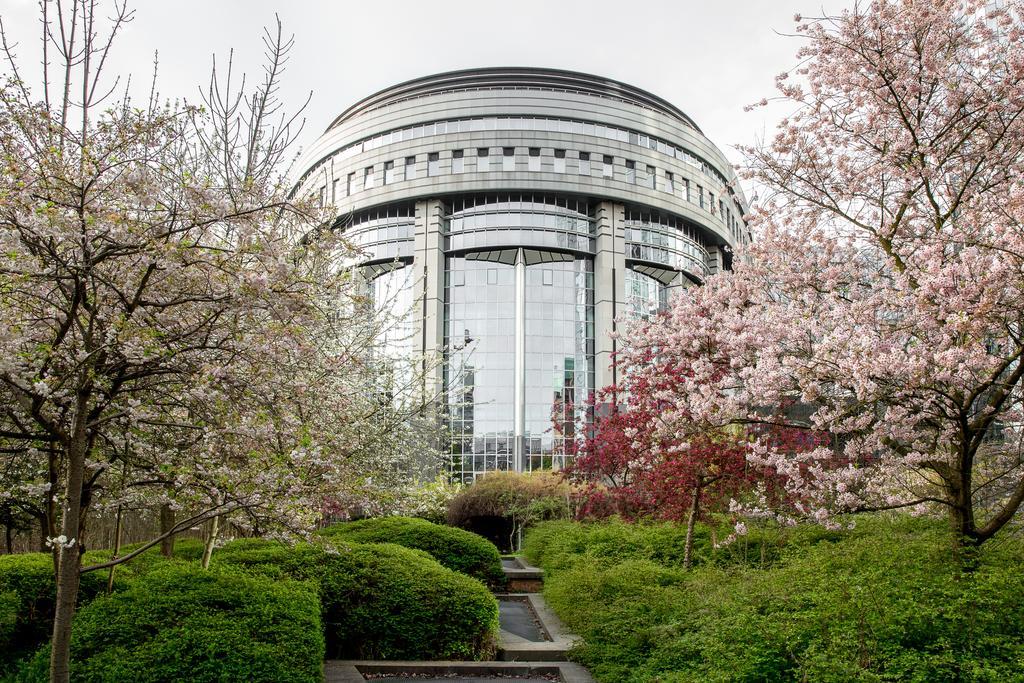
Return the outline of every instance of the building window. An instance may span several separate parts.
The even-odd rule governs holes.
[[[579,152],[579,174],[589,176],[591,173],[590,156],[590,152]]]
[[[671,194],[675,194],[675,184],[673,172],[667,171],[665,172],[666,186],[666,191]]]
[[[489,148],[477,148],[477,172],[488,172],[490,169],[490,165]]]
[[[350,196],[352,195],[355,173],[353,172],[348,174],[347,178],[346,189],[346,196]]]
[[[454,150],[452,153],[452,173],[464,173],[464,154],[463,150]]]
[[[373,166],[364,168],[364,174],[363,189],[370,189],[374,187],[374,171]]]
[[[609,155],[603,155],[603,168],[602,173],[603,177],[609,178],[613,178],[613,157]]]
[[[515,161],[515,147],[504,147],[503,150],[502,171],[515,171],[516,162]]]
[[[394,161],[387,161],[384,165],[384,175],[383,184],[390,184],[395,182],[396,178],[394,167]]]
[[[715,215],[715,196],[709,189],[708,193],[709,205],[709,209],[712,215]]]
[[[320,187],[318,195],[318,203],[320,208],[324,207],[326,203],[326,185]]]
[[[566,155],[566,150],[562,149],[554,149],[554,172],[559,173],[565,173],[566,167],[565,157]]]
[[[656,189],[656,170],[654,166],[648,165],[647,164],[646,169],[647,175],[645,179],[647,186],[651,189]]]
[[[435,176],[440,174],[439,152],[433,152],[428,154],[428,163],[427,176]]]
[[[635,184],[637,182],[637,178],[635,166],[635,161],[626,159],[625,162],[625,174],[627,183]]]
[[[405,160],[405,180],[411,180],[416,178],[416,156],[408,156]]]
[[[532,172],[538,172],[541,170],[540,149],[538,148],[529,148],[528,153],[528,170]]]
[[[337,177],[332,180],[331,191],[331,203],[335,204],[337,200],[337,188],[339,180]]]
[[[684,178],[682,182],[683,182],[684,190],[685,197],[684,197],[687,202],[692,202],[691,194],[690,189],[690,183],[689,179]]]
[[[704,197],[704,191],[702,186],[698,184],[697,187],[697,191],[698,203],[701,208],[705,208]]]

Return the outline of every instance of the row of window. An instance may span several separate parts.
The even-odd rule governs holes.
[[[636,160],[624,159],[624,182],[680,196],[686,201],[697,205],[726,222],[735,238],[740,239],[739,222],[721,197],[716,198],[714,192],[685,178],[677,178],[673,172],[666,170],[660,184],[658,170],[653,165],[645,164],[638,168]],[[516,171],[518,159],[515,147],[500,147],[500,156],[491,154],[492,148],[483,147],[475,149],[475,172],[488,172],[493,169],[510,172]],[[581,175],[596,175],[607,178],[615,178],[615,158],[610,155],[601,155],[599,164],[588,151],[573,151],[573,158],[577,160],[576,170]],[[393,184],[401,179],[397,174],[395,161],[385,161],[381,175],[371,166],[364,168],[362,190],[376,188],[378,178],[383,185]],[[329,198],[326,185],[320,186],[319,197],[321,207],[351,195],[359,189],[354,187],[355,173],[349,173],[346,180],[343,197],[338,197],[339,179],[333,179]],[[567,149],[543,150],[551,153],[551,172],[566,173]],[[527,169],[532,172],[542,172],[542,148],[530,147],[527,151]],[[451,172],[457,174],[466,172],[466,150],[458,149],[451,152]],[[432,152],[427,155],[427,177],[441,175],[440,152]],[[404,180],[417,179],[417,156],[411,155],[404,158]]]
[[[704,174],[714,178],[724,187],[729,188],[729,182],[720,171],[700,156],[664,140],[633,130],[578,120],[538,117],[485,117],[448,120],[416,125],[381,133],[352,144],[324,157],[306,172],[300,182],[331,159],[342,160],[392,143],[445,134],[485,131],[536,131],[588,135],[633,145],[656,151],[692,166]]]

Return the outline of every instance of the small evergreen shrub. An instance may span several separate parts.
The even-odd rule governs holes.
[[[237,567],[275,577],[287,576],[318,581],[328,658],[345,659],[483,659],[492,655],[497,631],[497,604],[492,594],[479,581],[441,566],[425,552],[390,544],[326,543],[322,545],[301,545],[293,548],[269,542],[260,547],[247,542],[249,548],[237,549],[228,544],[212,556],[215,564]]]
[[[146,683],[246,681],[272,683],[319,683],[324,652],[319,600],[315,584],[214,569],[204,571],[194,565],[170,564],[141,576],[123,591],[95,600],[76,614],[71,642],[73,680],[89,683],[129,681]],[[49,652],[45,646],[20,675],[19,681],[46,681]]]
[[[332,525],[319,532],[328,539],[365,543],[390,543],[425,551],[445,567],[474,577],[491,586],[503,586],[505,578],[498,549],[489,541],[478,535],[464,530],[432,523],[425,520],[405,517],[382,517]]]

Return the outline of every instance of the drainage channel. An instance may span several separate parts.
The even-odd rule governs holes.
[[[547,642],[552,640],[543,629],[538,617],[535,613],[527,600],[507,597],[498,599],[499,613],[499,622],[501,630],[525,639],[531,642]]]

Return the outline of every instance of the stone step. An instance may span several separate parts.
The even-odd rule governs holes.
[[[365,661],[327,660],[324,664],[324,683],[365,683],[367,674],[375,676],[373,680],[426,682],[425,676],[432,676],[447,683],[455,681],[474,682],[498,679],[524,681],[539,680],[549,683],[551,676],[558,676],[562,683],[594,683],[594,680],[584,668],[574,663],[557,661],[517,662],[500,661],[482,662],[447,661]],[[388,676],[382,679],[376,677]]]
[[[502,556],[502,563],[507,582],[507,588],[510,592],[539,593],[543,588],[543,570],[529,564],[524,558],[513,556]]]

